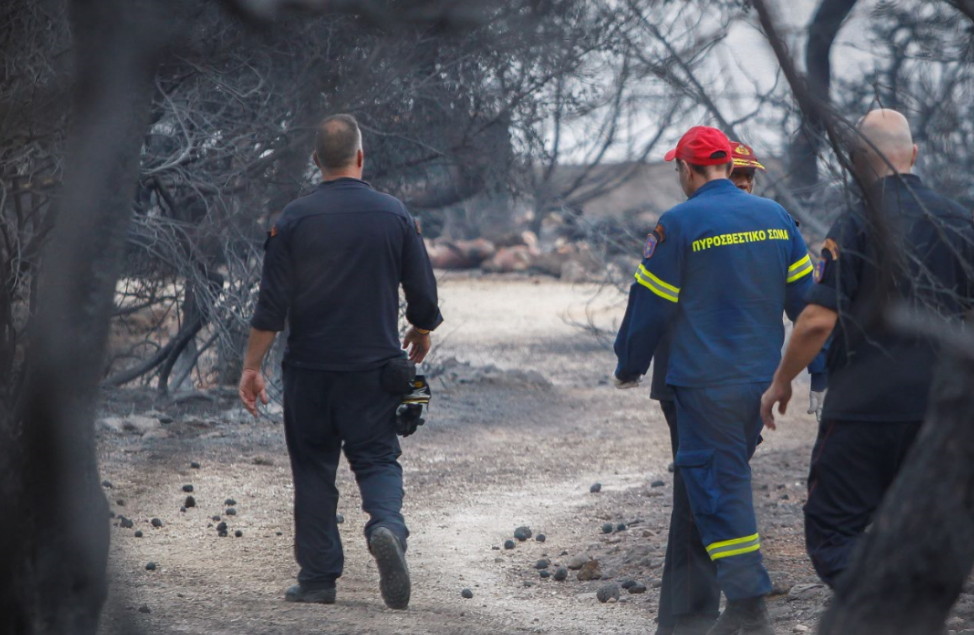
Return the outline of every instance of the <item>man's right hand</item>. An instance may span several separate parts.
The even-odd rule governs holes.
[[[255,418],[258,417],[257,401],[258,397],[265,406],[269,401],[266,391],[266,385],[264,379],[259,371],[252,369],[244,369],[242,373],[239,385],[239,395],[246,408]]]
[[[411,327],[406,333],[403,340],[403,349],[407,350],[409,359],[413,362],[417,364],[421,363],[427,355],[431,347],[431,338],[429,332],[423,332],[415,327]]]

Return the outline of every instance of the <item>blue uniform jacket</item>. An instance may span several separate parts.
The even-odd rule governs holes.
[[[646,373],[658,345],[671,327],[671,346],[666,383],[674,386],[697,387],[771,381],[780,359],[784,338],[783,311],[793,322],[805,306],[804,297],[813,282],[813,266],[804,241],[792,217],[776,202],[742,192],[725,178],[702,186],[686,201],[663,215],[647,242],[643,259],[631,288],[626,314],[614,346],[618,361],[616,376],[630,381]],[[820,355],[810,369],[813,375],[824,371],[824,355]]]

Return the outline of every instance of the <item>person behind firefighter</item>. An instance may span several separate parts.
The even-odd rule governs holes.
[[[775,429],[774,406],[784,415],[791,396],[791,381],[802,366],[833,333],[828,359],[830,383],[811,460],[805,516],[806,547],[819,577],[833,588],[841,582],[851,554],[900,469],[927,412],[928,398],[940,349],[931,339],[895,330],[883,320],[883,313],[897,303],[912,314],[925,315],[947,326],[971,310],[974,287],[970,271],[974,260],[974,227],[968,211],[937,193],[911,172],[918,154],[907,119],[895,110],[878,110],[868,113],[861,122],[851,158],[859,181],[865,189],[863,200],[842,214],[832,227],[822,247],[815,284],[807,293],[808,306],[799,317],[773,382],[762,399],[762,416],[770,429]],[[874,220],[878,217],[885,226],[882,232]]]
[[[718,585],[729,601],[716,623],[707,614],[676,623],[674,634],[773,635],[764,599],[772,585],[763,564],[752,499],[749,461],[760,438],[760,396],[771,380],[784,338],[783,311],[793,320],[801,312],[813,269],[805,244],[791,217],[777,203],[742,192],[728,179],[732,166],[732,145],[725,135],[712,127],[693,127],[664,158],[674,162],[688,200],[665,213],[647,240],[615,345],[618,362],[614,379],[617,388],[635,387],[647,371],[659,344],[668,334],[671,348],[664,381],[674,395],[679,444],[675,463],[684,480],[692,515],[707,555],[716,567]]]
[[[405,556],[408,531],[402,515],[403,480],[397,431],[405,435],[415,430],[416,418],[403,430],[403,409],[415,414],[423,395],[407,399],[415,369],[409,362],[420,363],[430,349],[430,332],[442,322],[437,300],[436,280],[417,223],[398,199],[375,191],[362,179],[364,162],[361,131],[354,117],[342,114],[326,118],[317,129],[314,159],[323,180],[312,193],[287,205],[267,237],[259,298],[254,315],[239,388],[240,397],[249,411],[257,417],[259,401],[268,402],[261,366],[277,332],[290,326],[283,366],[284,429],[294,479],[295,553],[299,568],[298,583],[285,592],[287,602],[335,603],[336,582],[343,572],[344,557],[336,517],[339,494],[335,484],[340,455],[343,451],[358,484],[364,511],[371,515],[364,531],[369,550],[377,563],[382,597],[389,608],[406,609],[412,588]],[[405,318],[411,325],[400,346],[398,326],[401,285],[406,299]]]

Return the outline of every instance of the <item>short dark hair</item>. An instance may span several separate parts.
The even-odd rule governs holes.
[[[334,170],[347,167],[354,161],[358,151],[361,147],[361,132],[357,121],[354,116],[347,114],[337,114],[325,118],[319,125],[316,133],[315,148],[320,166],[325,169]]]
[[[715,170],[715,168],[725,170],[727,174],[730,174],[732,165],[731,161],[725,164],[712,165],[707,166],[686,162],[691,170],[703,176],[707,176]],[[719,158],[718,156],[713,158]]]

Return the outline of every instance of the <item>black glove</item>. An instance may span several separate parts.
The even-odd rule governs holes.
[[[416,432],[419,426],[424,424],[423,412],[424,406],[428,408],[431,397],[431,390],[424,376],[418,374],[410,385],[412,391],[403,397],[402,403],[397,409],[396,417],[397,433],[403,437],[407,437]]]

